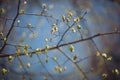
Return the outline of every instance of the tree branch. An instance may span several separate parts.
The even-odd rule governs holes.
[[[16,20],[19,15],[20,4],[20,0],[18,2],[17,13],[14,19],[13,20],[11,27],[8,32],[5,38],[8,39],[9,36],[14,26],[14,24]],[[6,44],[5,42],[0,50],[0,54],[2,54],[2,52],[6,45]]]
[[[116,31],[112,32],[100,33],[94,35],[83,39],[81,39],[74,41],[66,43],[64,43],[58,46],[54,46],[49,48],[48,50],[54,50],[61,47],[70,45],[71,44],[75,44],[81,42],[90,40],[97,37],[108,35],[119,34],[120,36],[120,31]],[[3,53],[5,54],[0,54],[0,57],[7,57],[11,55],[12,56],[17,56],[17,54],[15,53],[12,54],[8,53],[7,54]],[[34,52],[29,52],[29,54],[36,54],[36,51],[32,51]],[[26,54],[22,53],[18,56],[22,56]],[[45,52],[45,49],[42,49],[41,52]]]

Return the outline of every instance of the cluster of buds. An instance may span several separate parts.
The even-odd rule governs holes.
[[[80,21],[80,17],[73,17],[73,14],[70,10],[67,15],[67,17],[64,16],[66,15],[62,15],[62,20],[63,22],[67,22],[67,23],[71,21],[69,20],[73,19],[73,23],[74,21],[75,23]],[[78,29],[80,29],[80,26],[78,26]]]
[[[22,8],[19,13],[20,14],[25,14],[25,12]]]
[[[2,74],[3,75],[7,74],[9,72],[6,68],[2,68],[1,72]]]
[[[68,18],[70,18],[74,15],[73,14],[72,12],[68,12]]]
[[[65,65],[62,69],[60,66],[56,66],[54,67],[55,71],[58,71],[59,73],[63,73],[62,72],[67,70],[67,67]]]
[[[57,66],[56,65],[54,69],[60,73],[64,72],[63,71],[63,69],[61,67]]]
[[[102,53],[101,56],[105,59],[109,61],[113,60],[112,59],[112,56],[108,56],[106,53]],[[96,56],[100,56],[100,52],[98,50],[96,53]]]
[[[108,56],[106,53],[102,53],[102,57],[109,61],[113,60],[112,59],[112,56]]]
[[[77,31],[73,28],[71,28],[72,32],[75,33]]]
[[[113,74],[118,75],[119,75],[119,70],[117,69],[113,69],[112,72]]]
[[[63,22],[66,22],[64,21],[69,22],[70,22],[70,20],[73,15],[73,13],[72,12],[68,12],[67,16],[69,17],[65,17],[63,14],[62,17]]]
[[[53,26],[51,32],[51,34],[53,34],[58,31],[58,26],[55,24],[51,25]]]
[[[41,51],[40,47],[39,49],[38,47],[36,50],[36,53],[40,53]]]
[[[77,16],[76,19],[75,17],[73,21],[75,22],[79,22],[80,20],[79,16],[78,18]]]
[[[28,55],[28,51],[29,45],[26,44],[24,47],[24,54],[27,55]]]

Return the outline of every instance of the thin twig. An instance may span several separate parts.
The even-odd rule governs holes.
[[[37,55],[37,56],[40,62],[43,67],[47,72],[50,77],[54,80],[55,80],[53,76],[48,70],[44,64],[41,60],[38,54]]]
[[[64,53],[66,52],[64,52],[59,48],[57,49],[68,59],[73,63],[80,72],[80,74],[81,72],[84,77],[83,80],[86,79],[84,80],[88,80],[87,76],[86,75],[83,70],[79,67],[77,63],[73,62],[73,60]]]

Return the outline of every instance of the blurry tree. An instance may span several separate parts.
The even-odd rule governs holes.
[[[107,0],[96,0],[98,1],[92,0],[11,0],[13,1],[7,0],[0,0],[0,80],[46,80],[96,80],[120,80],[120,61],[119,57],[120,49],[119,51],[120,45],[119,41],[120,37],[120,22],[119,24],[120,18],[120,6],[118,0]]]

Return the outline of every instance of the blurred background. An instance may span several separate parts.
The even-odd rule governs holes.
[[[81,16],[83,17],[77,24],[81,24],[81,28],[82,29],[78,30],[75,25],[65,34],[60,44],[62,44],[89,37],[99,33],[112,32],[120,29],[120,0],[21,0],[19,14],[14,24],[14,26],[7,40],[7,44],[0,54],[15,54],[18,49],[24,54],[24,46],[29,45],[28,51],[29,53],[34,51],[39,48],[44,49],[48,45],[51,47],[57,45],[59,41],[64,33],[68,28],[68,27],[74,23],[74,18]],[[119,74],[120,68],[120,35],[116,34],[111,34],[113,35],[102,36],[89,40],[73,44],[74,48],[74,52],[70,52],[69,45],[67,46],[59,47],[63,52],[63,54],[60,50],[56,49],[40,53],[42,54],[35,54],[30,56],[26,55],[20,56],[14,56],[12,60],[8,60],[8,57],[0,57],[0,69],[1,73],[0,76],[0,80],[42,80],[85,80],[120,80]],[[0,32],[3,33],[3,36],[0,36],[0,47],[2,47],[4,43],[2,38],[6,36],[13,22],[13,20],[17,13],[18,0],[0,0],[0,11],[1,9],[0,18]],[[68,23],[61,20],[63,15],[67,17],[69,12],[72,12],[73,16]],[[107,55],[110,60],[106,60],[99,56],[95,56],[97,52]],[[58,30],[52,34],[53,25],[57,25]],[[3,67],[8,70],[7,74],[3,75],[2,74]],[[85,79],[83,73],[87,76],[88,79]],[[60,70],[56,70],[57,67],[60,67]],[[45,15],[39,15],[43,13]]]

